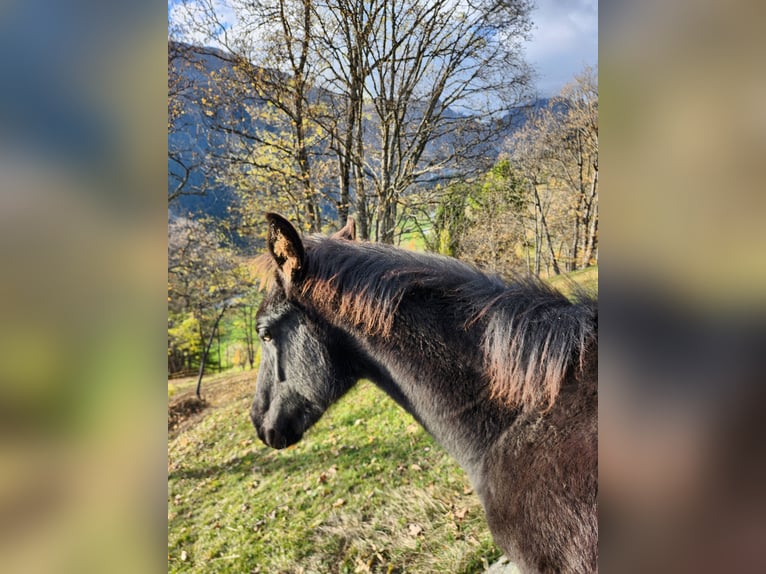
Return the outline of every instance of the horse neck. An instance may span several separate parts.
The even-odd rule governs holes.
[[[478,490],[481,481],[481,466],[484,453],[513,418],[514,414],[489,399],[489,392],[479,347],[480,337],[464,329],[462,323],[452,310],[437,308],[429,312],[424,311],[425,305],[415,301],[401,304],[390,333],[385,336],[369,336],[357,330],[355,335],[360,345],[368,371],[365,375],[386,392],[419,422],[465,469]]]

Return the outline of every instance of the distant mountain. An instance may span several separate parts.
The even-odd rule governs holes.
[[[183,190],[192,194],[204,191],[204,195],[183,195],[169,205],[169,217],[191,214],[203,214],[219,218],[229,217],[228,208],[238,200],[232,189],[218,184],[198,165],[224,143],[224,136],[212,128],[210,119],[199,104],[200,99],[220,92],[220,86],[216,84],[215,76],[231,74],[231,67],[224,53],[214,48],[204,48],[170,41],[168,49],[176,58],[171,58],[171,75],[178,79],[175,85],[180,87],[180,93],[185,109],[168,136],[169,161],[168,166],[169,194],[180,182],[185,180]],[[493,131],[493,137],[473,151],[486,163],[494,162],[505,139],[525,124],[529,115],[545,107],[549,99],[537,99],[527,105],[508,112],[491,126],[484,126]],[[444,133],[428,144],[424,153],[424,161],[438,159],[440,153],[457,145],[461,135],[457,131]],[[377,128],[372,120],[365,120],[365,138],[368,145],[377,145]],[[234,111],[237,121],[245,125],[257,123],[244,109]],[[456,122],[470,121],[470,117],[448,108],[447,117]],[[418,118],[419,106],[413,102],[409,108],[415,122]],[[333,99],[341,96],[324,93],[323,97]],[[183,166],[190,167],[188,178]]]
[[[220,73],[228,64],[222,59],[222,53],[214,49],[203,49],[185,44],[172,42],[168,44],[169,55],[169,89],[175,88],[177,97],[182,106],[183,111],[168,134],[168,194],[182,184],[183,194],[169,205],[169,216],[203,213],[219,218],[227,216],[227,208],[236,200],[231,190],[224,186],[218,185],[208,176],[203,168],[203,161],[209,156],[211,149],[223,143],[222,136],[210,128],[210,122],[198,102],[210,90],[216,89],[211,74]]]

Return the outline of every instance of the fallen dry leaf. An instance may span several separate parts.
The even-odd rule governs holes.
[[[415,537],[422,533],[423,530],[422,527],[416,524],[413,523],[408,525],[408,531],[411,536]]]
[[[188,559],[188,555],[186,551],[184,550],[182,550],[180,557],[182,561],[186,561]]]
[[[346,502],[344,499],[340,498],[334,502],[332,506],[335,508],[338,508],[344,505]]]

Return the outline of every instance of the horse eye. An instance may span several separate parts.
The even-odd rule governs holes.
[[[271,341],[272,339],[271,333],[267,330],[265,330],[260,334],[262,341],[267,342]]]

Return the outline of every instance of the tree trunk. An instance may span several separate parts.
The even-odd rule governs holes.
[[[253,306],[245,304],[243,307],[243,315],[245,330],[245,337],[247,357],[251,370],[254,368],[254,344],[255,332]]]
[[[222,363],[221,348],[220,329],[218,325],[216,327],[217,353],[218,367],[218,372],[221,373],[222,371]]]
[[[567,263],[567,270],[571,272],[577,269],[579,246],[580,224],[580,208],[581,198],[578,198],[578,205],[575,214],[574,227],[573,227],[571,244],[569,261]]]
[[[590,260],[594,258],[594,251],[596,254],[596,262],[597,260],[597,244],[598,222],[598,206],[596,203],[590,224],[590,225],[584,258],[584,266],[588,266]]]
[[[589,217],[586,241],[583,259],[583,267],[587,267],[590,261],[593,257],[595,247],[596,249],[598,224],[598,194],[597,190],[598,182],[598,170],[596,166],[594,173],[589,201]]]
[[[337,205],[338,221],[341,225],[348,219],[350,203],[350,178],[349,167],[345,159],[339,159],[339,166],[340,170],[339,177],[339,200]]]
[[[361,88],[356,68],[351,71],[352,77],[349,88],[349,93],[347,103],[345,133],[341,135],[336,123],[335,128],[339,145],[338,154],[340,185],[340,204],[338,208],[339,222],[342,226],[348,217],[351,201],[351,177],[357,162],[354,161],[356,144],[355,135],[359,130],[362,119],[361,96],[360,90]],[[353,55],[349,58],[353,61],[358,61],[358,55],[355,59]],[[359,182],[355,174],[355,183],[358,189]],[[361,226],[362,221],[358,221],[357,227]],[[347,41],[351,43],[351,38],[347,36]],[[362,219],[358,215],[357,219]]]
[[[580,268],[580,264],[579,256],[581,241],[581,234],[584,223],[584,210],[586,197],[585,190],[583,139],[582,130],[576,129],[576,160],[578,172],[577,175],[577,202],[575,212],[575,218],[572,239],[571,255],[567,267],[568,271],[573,271]]]
[[[545,238],[548,246],[549,254],[552,266],[556,275],[559,275],[561,272],[556,259],[549,231],[545,218],[536,185],[533,185],[536,207],[540,215],[541,230],[545,234]],[[536,261],[536,274],[539,275],[539,257]]]
[[[196,390],[196,395],[198,399],[201,399],[201,385],[205,366],[208,354],[213,342],[214,337],[220,320],[226,310],[226,306],[223,306],[221,311],[216,318],[206,346],[201,357]]]
[[[383,243],[390,244],[394,244],[394,236],[396,225],[397,208],[396,201],[396,195],[393,189],[389,188],[382,195],[382,204],[379,208],[380,215],[380,226],[378,240]]]
[[[370,216],[368,208],[364,169],[364,132],[363,109],[363,100],[360,94],[356,103],[357,109],[356,115],[357,121],[355,128],[353,159],[354,183],[356,198],[357,220],[357,229],[359,238],[365,241],[370,239]]]
[[[535,251],[533,273],[538,277],[540,273],[540,264],[541,242],[542,244],[540,229],[538,214],[539,214],[539,206],[536,198],[534,205],[534,221],[535,225],[534,234],[535,234],[534,247]],[[535,197],[538,195],[535,191]]]

